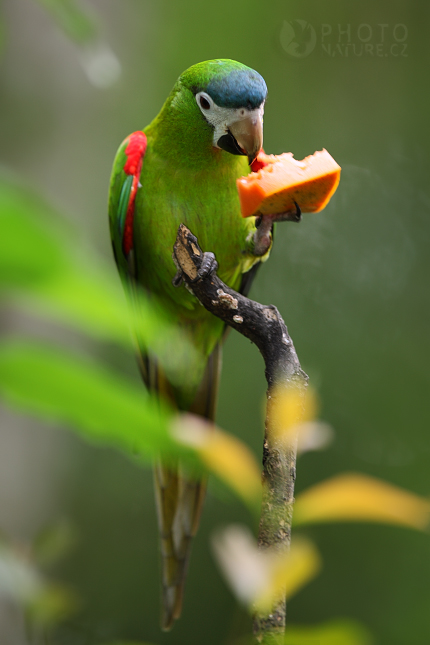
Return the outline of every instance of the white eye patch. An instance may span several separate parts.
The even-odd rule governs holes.
[[[262,119],[264,112],[264,102],[260,107],[253,110],[249,110],[245,107],[237,108],[227,108],[218,106],[213,100],[210,95],[205,92],[198,92],[195,97],[197,104],[208,123],[214,127],[213,146],[218,147],[217,143],[222,136],[227,134],[229,126],[234,123],[243,119],[255,116]]]

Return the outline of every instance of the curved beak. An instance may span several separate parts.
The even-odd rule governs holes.
[[[262,114],[258,112],[254,112],[247,117],[234,122],[229,127],[229,134],[222,136],[218,142],[218,146],[234,154],[239,154],[246,155],[250,166],[262,148],[263,140],[263,131]]]

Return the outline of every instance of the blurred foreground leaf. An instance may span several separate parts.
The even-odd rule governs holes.
[[[14,297],[21,305],[46,316],[48,314],[81,327],[85,331],[102,338],[107,338],[131,345],[125,299],[113,269],[108,266],[90,249],[85,249],[73,229],[64,222],[63,218],[33,192],[7,177],[0,175],[0,219],[2,230],[0,238],[0,292],[3,296]]]
[[[37,2],[45,8],[52,16],[56,22],[69,38],[80,44],[90,41],[95,37],[97,30],[95,21],[88,11],[83,9],[82,4],[77,0],[37,0]]]
[[[306,490],[297,496],[294,507],[293,522],[295,526],[306,524],[339,521],[368,521],[400,525],[420,530],[428,530],[430,522],[430,501],[415,494],[380,480],[365,475],[350,473],[345,473],[318,484]]]
[[[64,423],[78,430],[81,435],[94,442],[101,442],[126,452],[148,458],[154,455],[160,450],[177,453],[180,449],[169,433],[168,427],[171,416],[166,407],[152,399],[143,387],[123,379],[88,360],[78,359],[65,352],[56,351],[52,348],[24,342],[16,342],[0,346],[0,393],[5,401],[25,411],[57,423]]]
[[[35,0],[45,8],[66,36],[78,45],[77,53],[78,58],[89,81],[96,87],[100,89],[108,88],[118,80],[122,71],[120,61],[107,42],[100,41],[99,31],[96,19],[89,7],[78,0]]]
[[[274,599],[284,594],[287,600],[300,591],[301,588],[307,584],[318,574],[321,567],[321,559],[315,546],[310,541],[300,537],[292,540],[289,552],[281,556],[277,555],[273,556],[271,564],[271,578],[270,583],[265,589],[263,588],[255,601],[257,608],[264,613],[269,612],[274,603]]]
[[[199,357],[188,337],[179,328],[172,325],[167,314],[155,297],[149,298],[142,289],[135,293],[132,303],[128,303],[122,289],[117,276],[109,267],[78,257],[63,272],[51,276],[33,288],[33,297],[22,300],[21,304],[44,316],[48,315],[68,325],[76,327],[98,339],[118,342],[130,349],[135,349],[134,336],[143,350],[150,348],[152,353],[163,367],[172,383],[184,383],[188,375],[193,373]]]
[[[321,624],[312,626],[287,626],[285,634],[285,645],[370,645],[373,641],[369,633],[363,626],[356,622],[344,619],[338,619]]]
[[[315,390],[309,386],[304,391],[293,386],[277,386],[272,392],[268,404],[268,412],[270,416],[272,433],[276,439],[284,444],[286,448],[290,445],[294,446],[298,453],[321,449],[327,446],[333,438],[333,430],[329,425],[316,420],[320,408]]]
[[[311,542],[302,538],[293,540],[290,550],[283,553],[259,550],[256,541],[247,527],[239,525],[232,525],[219,532],[213,537],[213,547],[218,562],[223,573],[239,600],[251,609],[255,605],[261,611],[268,611],[273,604],[275,598],[286,592],[287,599],[295,594],[318,573],[321,565],[319,554]]]
[[[289,444],[294,437],[300,424],[312,421],[315,419],[318,413],[318,403],[315,391],[311,387],[307,387],[306,390],[300,389],[293,386],[277,386],[272,393],[270,401],[270,412],[276,436]]]
[[[54,213],[37,195],[0,176],[0,218],[2,234],[0,238],[0,290],[11,289],[30,288],[51,275],[61,273],[67,265],[67,258],[59,241],[59,233],[55,224]],[[64,238],[68,234],[64,230]]]
[[[255,506],[259,499],[260,489],[259,469],[253,456],[247,447],[238,440],[191,416],[177,417],[168,406],[151,395],[140,385],[122,378],[87,359],[79,359],[63,351],[32,343],[16,341],[8,344],[0,344],[0,396],[9,405],[54,423],[65,424],[89,441],[113,447],[131,456],[149,460],[162,454],[164,459],[183,459],[192,470],[198,469],[212,472],[247,503]],[[51,535],[50,548],[62,548],[62,542],[68,535]]]
[[[74,326],[100,340],[118,342],[130,349],[134,347],[130,329],[134,330],[142,348],[150,347],[173,381],[183,382],[187,372],[191,374],[198,359],[196,351],[184,334],[170,324],[168,316],[153,297],[150,301],[142,291],[134,296],[133,307],[129,308],[113,263],[109,265],[100,258],[94,250],[85,246],[69,225],[38,196],[7,177],[0,175],[0,220],[2,231],[0,238],[0,293],[31,313],[55,319],[70,326]]]
[[[47,582],[39,572],[23,553],[11,548],[5,544],[0,544],[0,596],[6,597],[14,602],[23,609],[33,625],[48,626],[57,623],[75,611],[77,603],[74,594],[64,587]]]
[[[237,438],[222,431],[199,417],[188,415],[182,415],[174,425],[173,430],[174,436],[181,442],[194,449],[208,469],[222,480],[246,502],[252,506],[259,505],[261,496],[261,471],[253,454],[247,446]]]
[[[109,340],[121,343],[130,349],[132,345],[126,302],[115,276],[108,267],[98,266],[83,258],[76,257],[74,264],[70,261],[63,271],[49,275],[45,280],[41,281],[22,297],[15,300],[21,307],[41,316],[50,318],[79,329],[100,340]]]

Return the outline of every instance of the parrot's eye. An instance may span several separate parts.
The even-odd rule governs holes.
[[[204,96],[200,96],[199,100],[200,104],[201,107],[206,110],[210,109],[210,107],[211,107],[209,102]]]
[[[196,101],[198,105],[202,112],[208,112],[214,109],[214,104],[212,98],[207,93],[203,92],[198,92],[195,96]]]

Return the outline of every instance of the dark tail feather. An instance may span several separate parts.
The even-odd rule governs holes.
[[[180,463],[176,468],[163,466],[160,462],[155,466],[154,475],[155,491],[161,544],[162,566],[162,602],[163,608],[161,622],[162,630],[169,631],[181,613],[184,587],[191,549],[192,539],[197,532],[206,492],[207,483],[206,479],[200,480],[192,479],[181,471]],[[209,358],[203,379],[189,412],[214,420],[221,363],[221,348],[218,344]],[[165,391],[161,373],[155,365],[146,365],[146,374],[153,374],[148,379],[154,389]]]
[[[161,535],[162,563],[162,607],[161,626],[163,630],[167,631],[171,629],[175,620],[181,615],[184,587],[191,550],[192,540],[197,530],[206,490],[206,482],[200,481],[190,481],[179,475],[177,479],[177,490],[178,494],[172,522],[171,518],[165,518],[164,528],[168,531]],[[157,466],[156,471],[156,489],[159,481],[159,473],[161,466]],[[175,487],[175,482],[171,482],[173,473],[170,472],[170,480],[172,491]],[[163,493],[168,493],[169,489],[164,489]]]

